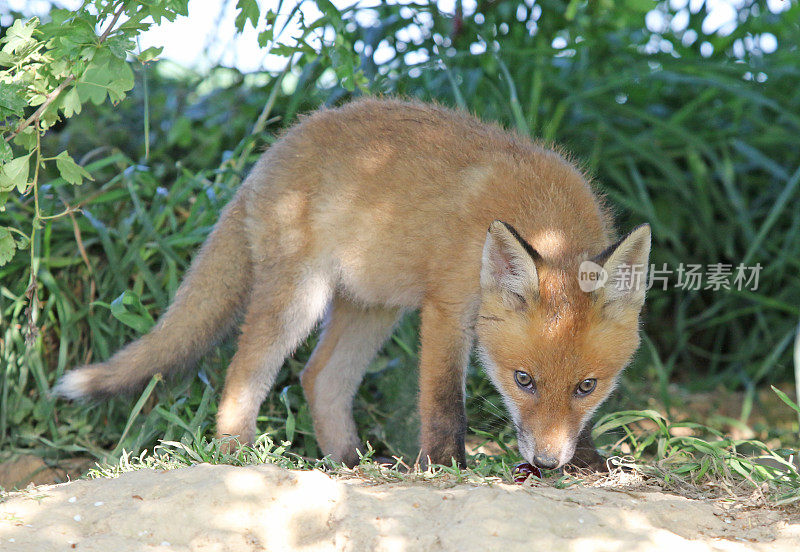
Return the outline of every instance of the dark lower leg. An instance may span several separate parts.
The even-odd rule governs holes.
[[[579,435],[574,456],[568,465],[578,468],[585,469],[589,469],[600,472],[607,472],[608,469],[605,458],[599,454],[597,450],[591,435],[591,424],[587,424]]]
[[[466,415],[464,403],[464,375],[471,343],[470,337],[463,331],[458,314],[449,313],[432,305],[425,305],[422,311],[420,369],[421,461],[450,466],[454,459],[460,467],[467,465],[464,440],[466,431]]]

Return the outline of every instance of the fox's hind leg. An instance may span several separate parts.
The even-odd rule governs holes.
[[[236,352],[228,369],[217,417],[217,437],[237,436],[241,444],[251,444],[255,436],[257,413],[287,355],[291,353],[310,332],[323,314],[330,300],[332,287],[330,277],[321,270],[315,272],[300,263],[288,261],[262,268],[254,267],[255,279]]]
[[[390,334],[399,316],[398,309],[375,307],[364,307],[337,295],[333,301],[320,339],[302,374],[302,384],[312,414],[317,440],[324,454],[330,455],[332,459],[351,466],[357,464],[359,460],[356,449],[364,449],[358,437],[352,414],[352,400],[370,362]]]

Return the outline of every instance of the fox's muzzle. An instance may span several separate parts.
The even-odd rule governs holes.
[[[541,469],[555,469],[560,467],[560,462],[556,457],[548,455],[540,455],[536,454],[533,458],[533,464],[537,467]]]
[[[561,439],[559,443],[544,440],[538,441],[529,433],[525,432],[518,428],[518,448],[521,455],[526,461],[541,469],[555,469],[559,468],[570,461],[574,454],[577,441],[577,434],[574,438]]]

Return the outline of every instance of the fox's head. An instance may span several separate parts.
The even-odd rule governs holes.
[[[639,345],[639,315],[645,299],[645,275],[650,249],[650,226],[643,224],[593,259],[577,257],[561,264],[543,259],[510,225],[495,220],[488,231],[482,257],[481,282],[482,295],[477,330],[478,348],[486,371],[503,397],[517,430],[519,451],[526,461],[547,469],[560,467],[572,459],[579,434],[595,410],[612,391],[621,372]]]

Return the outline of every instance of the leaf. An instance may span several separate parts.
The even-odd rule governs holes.
[[[24,395],[20,395],[17,403],[16,408],[11,409],[11,416],[10,420],[13,424],[18,425],[22,423],[26,419],[33,409],[34,405],[33,401],[28,397]]]
[[[31,96],[27,103],[32,107],[38,106],[42,104],[47,100],[47,96],[44,94],[35,94]]]
[[[159,372],[152,377],[147,386],[140,396],[130,413],[122,434],[112,454],[112,455],[117,454],[121,451],[126,436],[148,399],[152,393],[156,385],[163,379]]]
[[[112,78],[106,66],[91,65],[85,71],[75,86],[81,101],[90,101],[96,105],[103,103],[108,93],[109,83]]]
[[[5,43],[2,50],[7,53],[17,53],[36,41],[32,37],[34,31],[39,23],[38,18],[33,18],[25,22],[20,19],[15,20],[11,27],[7,29],[4,37],[0,39],[0,43]]]
[[[111,73],[117,77],[109,82],[109,96],[112,102],[117,102],[122,101],[125,97],[125,93],[133,88],[135,83],[134,79],[134,75],[132,70],[130,64],[123,60],[119,60],[115,59],[109,66]]]
[[[188,0],[160,0],[155,1],[142,2],[142,8],[138,13],[145,16],[150,15],[153,19],[156,25],[160,24],[163,17],[169,21],[174,21],[177,15],[188,15]]]
[[[172,424],[176,425],[182,428],[188,432],[188,433],[192,433],[192,430],[190,426],[176,414],[167,410],[160,406],[156,405],[153,410],[154,410],[163,418],[168,422]]]
[[[279,396],[287,411],[285,430],[287,442],[288,441],[292,442],[293,440],[295,429],[295,417],[291,407],[288,395],[289,386],[285,386],[282,390]]]
[[[63,151],[54,158],[59,172],[62,178],[73,185],[81,185],[84,178],[91,180],[95,179],[82,167],[76,163],[66,151]]]
[[[30,240],[29,236],[25,235],[17,238],[16,242],[16,246],[18,250],[22,250],[27,249],[30,245]]]
[[[112,315],[124,324],[134,329],[140,333],[146,333],[154,324],[154,320],[141,303],[139,296],[130,291],[125,291],[111,303],[110,308]]]
[[[595,438],[609,431],[643,419],[649,419],[655,422],[665,432],[667,431],[663,425],[663,418],[658,412],[651,410],[642,410],[640,411],[621,411],[604,416],[596,422],[592,430],[592,436]]]
[[[267,44],[273,40],[274,28],[271,26],[265,30],[258,34],[258,43],[261,48],[265,48]]]
[[[162,53],[164,47],[150,47],[140,53],[137,57],[140,63],[145,63],[154,59]]]
[[[247,21],[249,20],[254,28],[256,28],[260,13],[260,9],[256,0],[238,0],[236,7],[239,11],[236,17],[235,22],[236,27],[239,32],[242,32]]]
[[[9,191],[16,186],[18,190],[22,191],[26,187],[29,171],[29,160],[32,154],[28,154],[14,159],[0,166],[0,191]]]
[[[70,117],[81,112],[82,105],[80,99],[77,89],[73,86],[68,92],[61,97],[61,107],[65,117],[69,118]]]
[[[317,0],[316,4],[318,8],[324,13],[325,17],[329,18],[332,23],[336,21],[341,21],[341,14],[334,4],[329,0]]]
[[[11,146],[4,140],[0,140],[0,164],[10,161],[13,157],[13,152]]]
[[[1,266],[7,263],[13,258],[16,248],[16,244],[11,233],[7,227],[0,227],[0,266]]]
[[[80,101],[90,101],[96,105],[101,104],[108,95],[112,101],[117,102],[123,99],[127,91],[134,87],[134,79],[132,71],[127,62],[107,55],[101,62],[90,65],[79,79],[75,87],[77,91]]]
[[[128,52],[134,50],[136,46],[135,42],[129,38],[122,36],[114,36],[107,39],[104,44],[107,49],[111,52],[114,57],[124,61],[127,57]]]
[[[12,114],[18,116],[24,115],[24,108],[26,104],[24,93],[25,89],[21,84],[13,83],[3,83],[0,87],[0,121],[8,114]]]
[[[794,410],[800,414],[800,406],[791,399],[787,394],[773,386],[771,386],[772,390],[777,394],[780,399]]]

